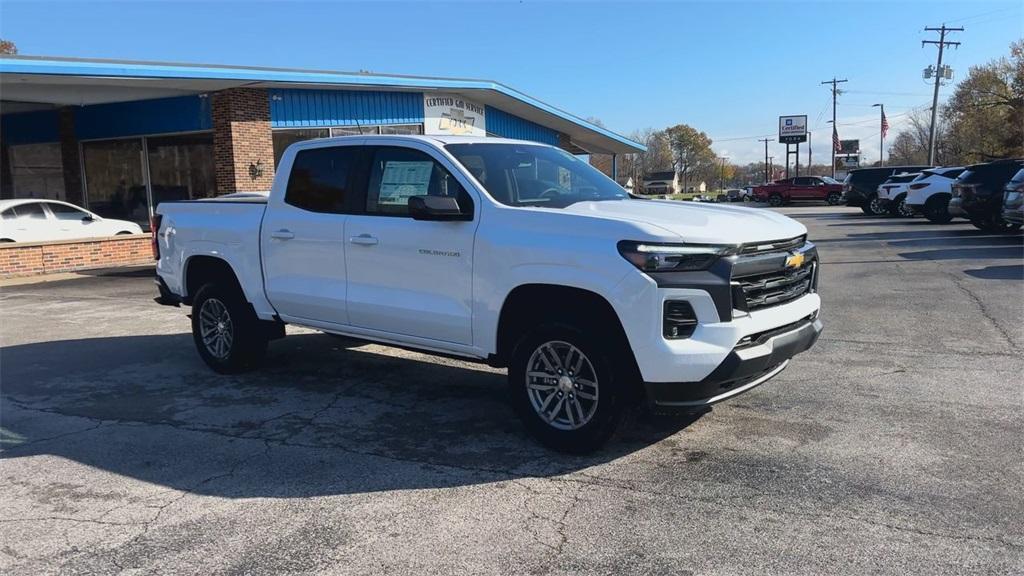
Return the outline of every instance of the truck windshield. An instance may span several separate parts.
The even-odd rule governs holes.
[[[505,205],[563,208],[580,201],[624,200],[630,198],[625,190],[586,162],[562,150],[546,146],[522,144],[492,143],[473,143],[469,144],[450,144],[445,147],[486,189],[495,200]]]

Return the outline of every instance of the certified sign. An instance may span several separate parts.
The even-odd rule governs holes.
[[[788,144],[806,142],[807,140],[807,115],[795,115],[793,116],[780,116],[779,121],[779,142]]]
[[[486,136],[485,109],[483,105],[465,99],[455,94],[437,93],[425,93],[424,100],[425,134],[448,135]]]

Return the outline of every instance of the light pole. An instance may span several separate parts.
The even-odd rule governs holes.
[[[884,111],[884,104],[878,103],[872,105],[872,107],[879,107],[881,112],[880,121],[880,161],[879,166],[884,166],[884,141],[888,127],[887,119],[886,119]]]
[[[725,167],[727,160],[728,162],[728,157],[721,157],[722,165],[721,163],[720,178],[720,192],[724,192],[725,188],[724,187],[724,179]]]
[[[807,174],[811,176],[812,156],[812,131],[808,130],[808,139],[807,146],[808,144],[807,157]]]

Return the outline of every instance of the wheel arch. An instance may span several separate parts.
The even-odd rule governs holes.
[[[199,254],[188,257],[183,268],[184,274],[182,285],[184,292],[182,300],[187,304],[191,304],[193,297],[204,284],[214,280],[218,280],[232,285],[244,294],[236,272],[227,260],[215,256]]]
[[[547,321],[572,323],[584,329],[598,330],[612,340],[613,348],[622,352],[629,375],[639,377],[640,372],[624,328],[613,306],[604,296],[584,288],[542,283],[530,283],[517,286],[507,294],[500,311],[497,328],[495,353],[491,363],[498,366],[507,366],[515,345],[538,323]]]

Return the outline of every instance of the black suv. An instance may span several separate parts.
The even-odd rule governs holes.
[[[1024,159],[1007,159],[969,166],[957,179],[952,186],[952,196],[948,210],[950,215],[968,218],[976,228],[991,232],[1013,231],[1020,228],[1020,224],[1006,222],[1002,217],[1003,192],[1005,186],[1024,165]]]
[[[847,206],[856,206],[861,208],[866,214],[879,215],[886,213],[886,207],[881,205],[878,200],[877,190],[879,185],[895,174],[920,172],[931,167],[927,166],[886,166],[851,170],[844,181],[843,193]]]

